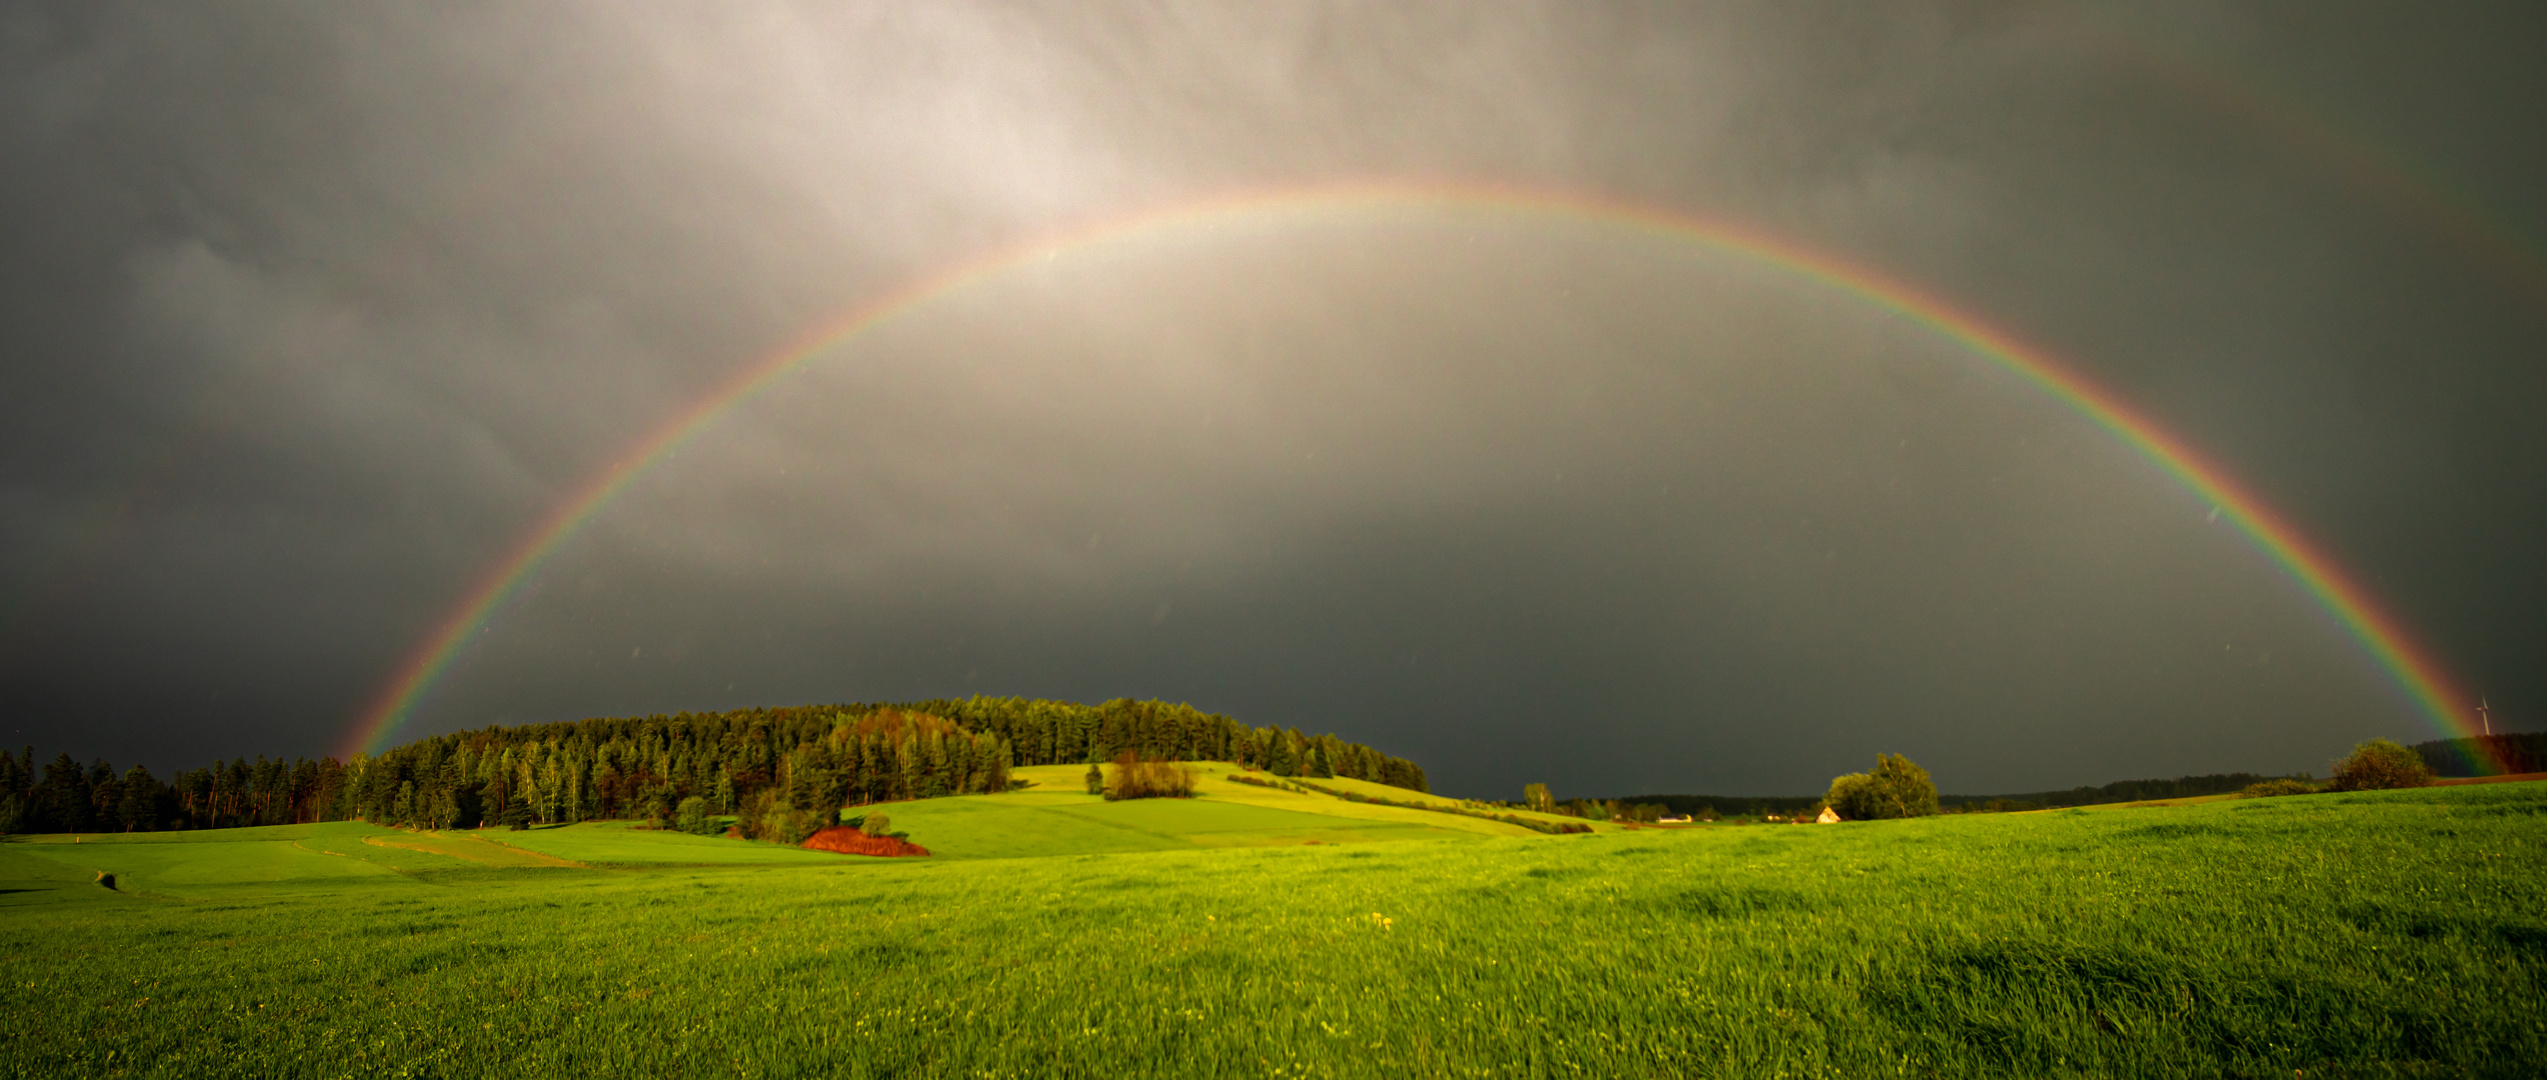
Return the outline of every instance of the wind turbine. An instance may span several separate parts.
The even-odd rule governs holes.
[[[2485,735],[2490,738],[2491,734],[2490,725],[2490,704],[2485,697],[2481,696],[2479,710],[2480,716],[2483,721]]]

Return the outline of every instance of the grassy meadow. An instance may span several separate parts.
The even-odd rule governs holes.
[[[1025,769],[1026,791],[883,806],[933,857],[884,861],[598,823],[524,831],[417,833],[349,823],[187,833],[22,837],[0,846],[0,1000],[13,1075],[269,1076],[702,1075],[789,1076],[2527,1076],[2547,1057],[2546,783],[2514,784],[1818,826],[1737,826],[1545,836],[1506,824],[1234,784],[1212,769],[1195,800],[1106,803],[1078,792],[1078,768]]]

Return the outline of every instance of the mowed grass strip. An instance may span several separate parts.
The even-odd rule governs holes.
[[[1557,1076],[2527,1076],[2547,1054],[2547,924],[2541,923],[2547,784],[2238,801],[2124,811],[1959,817],[1821,827],[1760,826],[1434,843],[1178,850],[1023,859],[888,860],[618,871],[492,870],[401,878],[406,887],[192,902],[137,900],[50,878],[25,881],[68,902],[0,908],[0,993],[9,1068],[30,1076],[126,1075]],[[669,841],[669,834],[618,829],[624,845]],[[0,872],[13,872],[32,845],[5,845]]]
[[[1003,795],[932,799],[870,807],[887,813],[893,827],[941,858],[1020,858],[1228,847],[1363,843],[1398,840],[1477,839],[1472,832],[1434,827],[1430,822],[1377,820],[1360,816],[1318,813],[1309,804],[1297,809],[1265,806],[1210,797],[1109,802],[1084,794],[1027,791]],[[1329,805],[1342,809],[1349,804],[1325,799]]]
[[[587,866],[646,867],[727,865],[833,865],[854,857],[719,836],[698,836],[674,831],[644,828],[630,822],[589,822],[521,830],[489,829],[473,835],[491,842]]]
[[[364,843],[367,839],[408,837],[412,834],[356,822],[169,833],[80,835],[75,843],[68,837],[28,838],[9,845],[15,851],[69,868],[91,880],[100,871],[116,875],[118,890],[129,894],[192,897],[241,892],[287,892],[326,883],[339,885],[398,878],[410,872],[458,869],[473,865],[466,860],[426,851],[385,848]]]
[[[1263,781],[1286,782],[1267,773],[1245,771],[1222,762],[1194,763],[1198,776],[1195,801],[1229,803],[1390,825],[1414,826],[1429,831],[1424,838],[1437,838],[1441,831],[1488,836],[1523,837],[1542,835],[1532,830],[1501,822],[1433,811],[1354,802],[1321,793],[1260,786],[1229,779],[1234,775],[1246,775]],[[1085,765],[1028,767],[1015,770],[1014,775],[1036,785],[1022,794],[1051,801],[1047,805],[1072,806],[1103,801],[1084,793]],[[1397,800],[1446,807],[1460,806],[1460,801],[1381,784],[1342,778],[1319,778],[1315,784]],[[1495,812],[1579,824],[1579,819],[1498,808]],[[1329,828],[1360,828],[1330,822]],[[1393,835],[1396,830],[1383,830],[1379,835]]]
[[[427,831],[362,837],[363,842],[375,847],[420,852],[457,858],[472,864],[491,867],[570,866],[582,865],[553,856],[501,843],[485,836],[462,832]]]

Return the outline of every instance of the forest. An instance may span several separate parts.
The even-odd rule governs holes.
[[[354,820],[437,828],[548,824],[604,819],[671,820],[688,799],[750,824],[785,817],[791,833],[829,822],[842,806],[1007,790],[1012,767],[1110,760],[1127,751],[1145,759],[1225,761],[1286,776],[1342,776],[1428,791],[1421,767],[1363,745],[1289,728],[1251,726],[1183,704],[1118,699],[1095,705],[1031,699],[978,697],[965,700],[764,708],[478,729],[434,736],[353,760],[240,758],[177,772],[164,780],[138,764],[121,772],[102,759],[82,766],[66,753],[38,769],[32,746],[18,756],[0,754],[0,832],[150,831]]]
[[[2547,733],[2534,732],[2467,737],[2423,742],[2412,747],[2439,777],[2472,777],[2494,774],[2499,761],[2504,767],[2503,771],[2514,774],[2547,772]]]

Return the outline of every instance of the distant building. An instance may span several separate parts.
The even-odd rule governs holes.
[[[1842,820],[1832,808],[1825,807],[1814,821],[1821,824],[1838,823]]]

